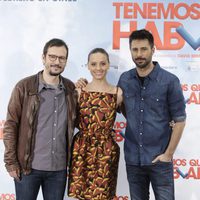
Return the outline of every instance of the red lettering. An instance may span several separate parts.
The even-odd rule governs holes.
[[[176,13],[172,12],[174,5],[173,3],[169,3],[166,10],[165,11],[164,4],[158,4],[158,12],[157,10],[158,17],[156,18],[161,19],[162,14],[164,19],[165,19],[169,18],[167,17],[170,16],[170,19],[174,19],[174,14]]]
[[[188,173],[187,179],[193,178],[196,179],[200,177],[197,177],[197,175],[195,171],[194,167],[190,167]]]
[[[200,10],[199,12],[200,4],[199,3],[195,3],[191,5],[191,19],[192,19],[196,20],[200,18]]]
[[[14,194],[10,194],[6,193],[8,194],[1,194],[0,199],[1,200],[15,200],[15,195]]]
[[[188,91],[188,84],[182,84],[181,86],[183,91]]]
[[[132,18],[132,12],[133,14],[132,6],[131,8],[132,3],[126,3],[124,6],[124,18],[128,18],[126,19],[131,18]]]
[[[173,32],[172,30],[183,24],[176,22],[164,22],[164,27],[163,36],[162,41],[159,32],[154,21],[148,21],[145,27],[148,30],[154,35],[155,41],[155,45],[158,50],[176,50],[180,49],[184,46],[185,42],[183,38],[176,32],[175,31]],[[120,21],[114,21],[113,24],[113,49],[119,49],[120,47],[120,39],[124,38],[128,38],[131,32],[139,28],[137,26],[137,21],[130,21],[129,24],[129,30],[127,31],[122,31],[121,29],[121,25]],[[163,39],[164,42],[162,42]]]
[[[121,132],[123,131],[119,129],[115,129],[116,136],[115,137],[116,142],[120,142],[124,140],[124,138],[120,135],[120,131]]]
[[[193,166],[200,166],[200,160],[196,159],[191,159],[189,162],[190,165]]]
[[[155,3],[149,3],[148,6],[149,4],[148,9],[148,18],[151,19],[156,19],[157,17],[157,4]]]
[[[133,18],[138,18],[138,12],[142,18],[145,19],[146,19],[148,14],[147,9],[147,5],[146,7],[147,3],[144,3],[143,5],[143,9],[142,7],[141,9],[139,4],[134,4],[134,9],[132,10],[134,10],[133,14]]]
[[[114,21],[113,24],[113,49],[119,49],[120,47],[120,39],[123,38],[128,38],[131,32],[137,29],[137,22],[135,21],[131,21],[129,27],[130,25],[130,30],[128,31],[121,31],[121,26],[120,21]]]
[[[120,18],[120,7],[123,6],[123,3],[118,3],[114,2],[113,5],[114,7],[115,5],[116,10],[116,14],[115,18]]]
[[[139,15],[144,19],[161,19],[162,16],[165,19],[174,19],[175,17],[180,20],[183,20],[188,18],[195,19],[197,19],[196,20],[200,18],[200,10],[199,12],[200,5],[197,3],[190,4],[182,3],[176,3],[178,4],[172,3],[168,3],[167,6],[163,3],[142,3],[144,4],[126,2],[122,3],[123,2],[117,2],[113,3],[114,8],[115,6],[116,18],[118,19],[123,17],[124,19],[128,19],[132,18],[136,19]]]
[[[180,175],[177,171],[178,167],[174,167],[174,179],[178,179],[180,176]]]
[[[192,84],[191,86],[191,90],[194,91],[200,91],[200,84]]]
[[[176,12],[176,17],[179,19],[187,19],[190,15],[190,8],[187,4],[183,3],[179,3],[179,5],[178,3],[174,10],[175,14]],[[185,10],[185,14],[182,13],[184,13],[183,10],[184,8]],[[178,11],[181,9],[181,12]],[[183,15],[178,14],[180,13]]]
[[[194,103],[195,104],[200,104],[200,92],[196,94],[195,92],[191,92],[190,98],[189,99],[188,104]]]
[[[181,23],[177,22],[165,22],[164,28],[163,33],[164,31],[164,43],[162,48],[159,49],[162,50],[176,50],[180,49],[184,46],[185,42],[183,38],[175,31],[173,32],[172,30],[182,25]],[[172,41],[176,41],[177,42],[172,42]]]
[[[126,128],[126,122],[120,121],[122,122],[116,122],[114,126],[114,128],[118,129],[122,129]]]
[[[186,159],[173,159],[173,162],[174,166],[186,166]]]
[[[145,27],[147,30],[151,31],[152,35],[153,33],[155,45],[157,49],[162,49],[163,44],[162,43],[160,38],[159,33],[156,27],[155,22],[151,21],[147,22],[147,23]]]

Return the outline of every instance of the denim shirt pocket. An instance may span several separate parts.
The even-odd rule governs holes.
[[[155,95],[150,95],[148,99],[148,103],[151,113],[153,113],[153,116],[157,117],[160,116],[166,115],[167,107],[167,102],[164,96],[160,96],[159,94],[153,94]]]
[[[126,111],[127,114],[132,111],[134,110],[135,104],[135,97],[136,99],[135,94],[133,94],[125,93],[124,96],[124,100]]]

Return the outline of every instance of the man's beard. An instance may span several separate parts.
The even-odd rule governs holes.
[[[136,58],[138,59],[133,60],[137,67],[141,69],[143,69],[147,67],[151,62],[151,60],[144,59],[140,58],[142,59]],[[140,63],[137,62],[137,60],[144,60],[144,62],[140,64]]]
[[[49,75],[53,76],[57,76],[61,74],[63,72],[57,72],[59,73],[51,72],[50,70]]]
[[[53,69],[55,67],[61,68],[58,66],[51,66],[50,65],[49,70],[50,68],[49,75],[54,76],[59,76],[64,70],[64,69],[60,71],[56,72],[52,72],[54,71],[50,69]]]

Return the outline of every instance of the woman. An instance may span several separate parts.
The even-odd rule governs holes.
[[[72,155],[72,159],[69,177],[69,182],[68,193],[70,197],[74,197],[78,199],[91,200],[111,200],[114,198],[116,191],[118,168],[120,150],[118,145],[114,139],[115,132],[114,132],[113,127],[116,116],[116,110],[122,101],[122,90],[119,88],[108,83],[106,79],[106,75],[109,68],[109,57],[107,52],[101,48],[95,48],[88,54],[88,68],[93,78],[91,82],[87,84],[83,89],[78,89],[79,97],[79,128],[80,132],[75,136]]]

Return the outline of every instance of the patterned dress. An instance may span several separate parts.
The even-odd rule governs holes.
[[[80,97],[80,114],[79,112],[80,120],[79,126],[81,131],[75,136],[74,140],[71,165],[70,169],[68,191],[68,196],[83,200],[112,200],[115,195],[116,191],[119,158],[120,150],[118,145],[113,138],[115,133],[113,127],[116,115],[116,110],[117,94],[113,94],[100,92],[90,92],[82,91]]]

